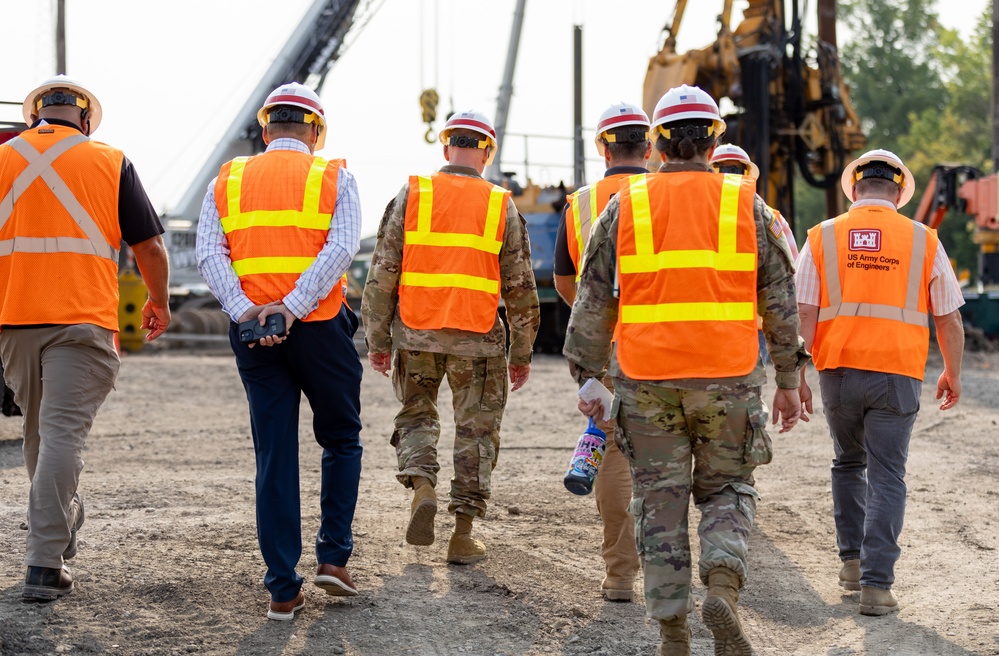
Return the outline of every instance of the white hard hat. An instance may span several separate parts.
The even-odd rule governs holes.
[[[751,160],[745,150],[738,146],[733,144],[725,144],[716,147],[709,163],[715,168],[723,162],[730,161],[736,161],[748,166],[748,176],[756,180],[759,176],[759,169]]]
[[[670,124],[678,122],[699,119],[706,119],[712,121],[712,129],[709,134],[719,138],[726,128],[726,124],[721,118],[717,103],[710,95],[698,87],[684,85],[672,88],[665,93],[656,105],[652,125],[666,136]]]
[[[449,145],[449,133],[455,129],[464,129],[476,132],[486,137],[486,144],[477,146],[480,148],[493,147],[487,162],[487,166],[491,164],[495,155],[497,143],[495,129],[489,118],[484,114],[476,110],[470,110],[455,113],[449,117],[446,123],[439,133],[439,140],[442,145]]]
[[[291,82],[282,85],[273,90],[268,96],[263,106],[257,113],[257,120],[262,128],[270,122],[269,114],[272,107],[279,106],[291,106],[303,109],[306,113],[305,123],[315,123],[319,128],[315,150],[320,150],[324,147],[326,135],[326,121],[323,106],[319,97],[311,88],[296,82]]]
[[[600,156],[604,155],[605,145],[604,141],[615,142],[614,135],[605,135],[606,131],[630,125],[644,126],[646,141],[648,137],[648,131],[651,126],[648,117],[642,108],[630,103],[620,102],[612,105],[605,110],[600,117],[596,130],[595,142]]]
[[[870,167],[861,172],[861,177],[875,177],[892,180],[902,187],[901,195],[897,207],[901,208],[911,200],[915,190],[913,177],[911,173],[898,156],[888,150],[877,149],[868,152],[852,162],[844,168],[841,178],[841,187],[846,196],[852,200],[854,185],[857,179],[856,174],[857,169],[871,163],[883,163],[888,165],[889,169],[879,169],[875,167]]]
[[[57,75],[46,80],[27,95],[22,106],[22,113],[26,124],[31,125],[33,115],[37,116],[38,112],[42,105],[42,97],[48,95],[46,92],[58,89],[66,89],[81,97],[84,104],[79,100],[73,101],[71,97],[55,98],[58,102],[48,104],[76,105],[82,109],[87,109],[91,112],[90,123],[90,133],[95,132],[100,124],[102,117],[102,108],[96,97],[73,78],[63,75]]]

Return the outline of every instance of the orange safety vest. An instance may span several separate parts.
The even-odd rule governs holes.
[[[405,221],[405,232],[399,292],[400,317],[407,327],[422,330],[449,328],[487,334],[495,324],[500,297],[500,273],[499,256],[506,228],[507,208],[510,192],[483,179],[437,172],[430,177],[414,176],[410,178]]]
[[[293,290],[302,273],[312,264],[326,243],[336,205],[338,172],[343,160],[330,160],[292,150],[273,150],[253,157],[238,157],[222,166],[214,188],[214,196],[230,251],[232,266],[247,297],[258,305],[280,300]],[[343,302],[344,277],[303,321],[327,320],[337,315]]]
[[[929,284],[939,242],[936,232],[885,207],[863,206],[809,229],[808,238],[820,281],[820,304],[812,352],[816,370],[844,367],[904,375],[923,380],[929,343]]]
[[[627,377],[640,380],[731,377],[750,373],[758,360],[757,320],[757,246],[754,208],[755,185],[748,177],[700,172],[678,172],[630,176],[621,183],[617,251],[617,266],[620,288],[619,317],[616,329],[618,362]]]
[[[74,128],[49,123],[24,132],[0,147],[0,325],[56,324],[63,325],[87,323],[118,331],[118,259],[121,236],[118,213],[119,187],[124,156],[121,151],[90,139]]]
[[[621,179],[629,176],[626,172],[605,177],[594,184],[582,187],[568,197],[566,212],[566,231],[568,251],[576,270],[576,283],[580,281],[581,263],[582,256],[588,243],[590,230],[613,195],[618,193]]]

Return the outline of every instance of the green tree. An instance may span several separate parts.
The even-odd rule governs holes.
[[[953,30],[940,30],[938,42],[933,53],[941,67],[948,103],[944,108],[931,107],[910,115],[909,133],[899,136],[899,152],[917,180],[917,191],[925,188],[932,170],[937,164],[957,164],[977,167],[985,173],[991,172],[991,19],[992,9],[990,5],[979,18],[974,33],[966,42]],[[974,275],[977,270],[978,246],[972,242],[973,219],[952,210],[947,214],[939,228],[940,238],[949,256],[956,261],[958,270],[967,269]],[[917,207],[914,203],[904,212],[911,216]]]
[[[932,108],[942,111],[949,101],[943,78],[943,67],[934,55],[938,52],[940,28],[933,0],[901,0],[894,2],[879,0],[842,0],[838,6],[839,14],[851,38],[840,48],[843,74],[850,87],[853,103],[860,116],[871,147],[898,151],[900,137],[908,132],[913,116]]]

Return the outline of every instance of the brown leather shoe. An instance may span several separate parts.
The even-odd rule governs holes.
[[[268,619],[280,621],[289,621],[295,619],[295,613],[305,607],[305,597],[304,592],[300,591],[295,599],[287,602],[279,602],[271,601],[267,615]]]
[[[22,592],[22,598],[26,601],[51,601],[71,593],[74,588],[72,573],[67,567],[57,568],[49,568],[34,566],[27,566],[25,580]]]
[[[320,564],[318,568],[314,583],[318,587],[324,590],[328,595],[337,596],[356,596],[358,592],[345,567],[336,566],[331,564]]]

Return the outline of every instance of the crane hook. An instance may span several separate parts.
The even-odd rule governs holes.
[[[428,124],[428,129],[424,136],[426,142],[432,144],[436,141],[432,136],[433,130],[432,124],[436,118],[436,110],[439,99],[439,95],[435,89],[431,88],[422,92],[419,99],[421,107],[423,120]]]

